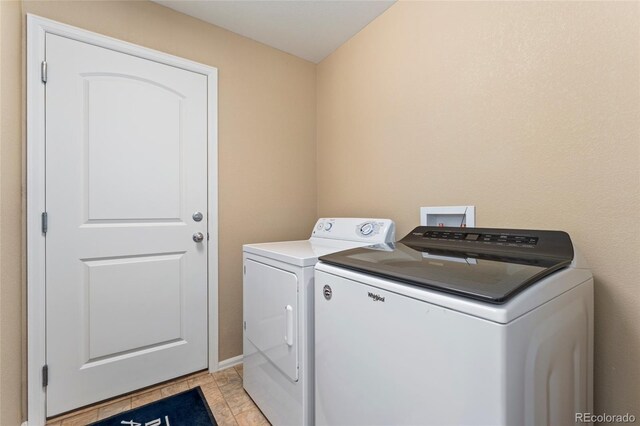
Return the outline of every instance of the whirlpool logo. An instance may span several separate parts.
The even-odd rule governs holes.
[[[326,300],[330,300],[332,297],[332,290],[330,286],[329,285],[325,285],[323,288],[323,293],[324,297]]]
[[[377,294],[370,292],[368,292],[368,297],[373,299],[374,302],[385,302],[385,297],[383,297]]]

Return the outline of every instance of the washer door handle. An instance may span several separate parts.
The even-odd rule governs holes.
[[[288,346],[292,347],[293,343],[293,309],[291,305],[287,305],[285,308],[286,326],[285,334],[284,339]]]

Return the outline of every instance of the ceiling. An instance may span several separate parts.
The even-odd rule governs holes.
[[[152,0],[157,3],[247,37],[315,63],[319,62],[358,32],[393,4],[396,0],[293,0],[283,1],[207,0]]]

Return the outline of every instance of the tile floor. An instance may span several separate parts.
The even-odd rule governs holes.
[[[263,415],[242,387],[242,380],[243,370],[241,364],[212,374],[201,372],[188,376],[183,377],[133,393],[56,417],[48,420],[47,425],[54,426],[84,426],[90,423],[119,413],[195,387],[200,386],[212,411],[217,422],[220,426],[261,426],[270,424]]]

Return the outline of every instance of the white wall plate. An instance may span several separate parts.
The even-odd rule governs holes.
[[[420,226],[426,226],[455,227],[475,227],[475,206],[440,206],[436,207],[420,207]]]

